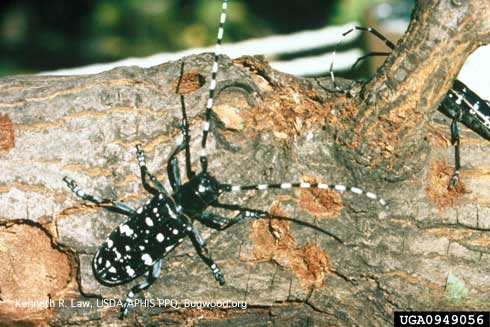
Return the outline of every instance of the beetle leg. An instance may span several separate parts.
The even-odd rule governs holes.
[[[136,294],[150,287],[158,278],[160,274],[162,260],[158,260],[158,261],[154,263],[146,281],[131,288],[122,307],[121,312],[121,320],[127,316],[129,309],[133,304],[133,300]]]
[[[188,233],[195,248],[201,258],[212,271],[216,280],[218,281],[221,286],[225,284],[224,276],[217,264],[213,260],[204,240],[194,225],[190,232]]]
[[[189,181],[195,174],[191,169],[191,162],[189,146],[190,138],[187,119],[184,101],[184,98],[181,94],[182,114],[182,122],[181,129],[183,137],[183,141],[173,152],[170,156],[168,160],[167,167],[167,171],[169,179],[170,185],[175,193],[181,185],[177,155],[183,150],[185,150],[186,164],[186,171]]]
[[[87,194],[81,189],[78,186],[74,180],[67,176],[64,176],[63,180],[71,190],[71,191],[84,200],[92,202],[99,206],[111,211],[123,214],[128,216],[132,216],[136,214],[135,209],[122,202],[116,201]]]
[[[179,166],[177,157],[175,157],[170,161],[168,162],[167,171],[169,181],[173,191],[176,192],[180,188],[182,184],[179,170]]]
[[[460,137],[459,130],[457,122],[458,122],[458,117],[454,117],[452,121],[451,126],[451,142],[454,147],[455,151],[455,169],[448,186],[448,189],[452,189],[456,185],[459,180],[460,170],[461,166],[460,159]]]
[[[149,173],[146,165],[144,153],[142,149],[141,150],[141,145],[137,144],[136,147],[137,150],[136,155],[140,168],[142,183],[145,190],[154,195],[161,193],[168,194],[163,186],[156,177]],[[152,187],[146,180],[147,175],[157,188]]]
[[[204,212],[200,216],[199,221],[211,228],[219,230],[224,230],[230,227],[235,224],[241,220],[245,217],[257,218],[269,216],[266,212],[258,211],[244,210],[240,210],[240,212],[234,217],[230,219],[215,214]]]

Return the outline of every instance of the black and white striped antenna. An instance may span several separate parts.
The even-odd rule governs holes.
[[[339,184],[313,183],[299,182],[301,183],[291,183],[269,184],[240,185],[222,184],[220,186],[223,191],[228,192],[238,191],[253,190],[283,189],[299,188],[302,189],[311,189],[315,188],[335,191],[341,193],[348,191],[358,195],[364,195],[368,198],[372,200],[376,200],[380,204],[385,207],[387,207],[387,203],[384,199],[380,197],[375,193],[361,189],[361,188]]]
[[[224,25],[226,18],[227,0],[222,0],[222,6],[219,27],[217,37],[217,42],[215,48],[214,55],[214,59],[212,67],[208,99],[206,107],[205,120],[203,124],[203,133],[201,145],[200,158],[201,167],[203,172],[206,172],[208,164],[206,148],[207,137],[209,132],[210,124],[210,118],[214,102],[214,98],[216,86],[216,77],[218,70],[218,62],[224,31]]]
[[[385,207],[387,207],[387,202],[376,194],[372,192],[356,187],[337,184],[313,183],[299,182],[301,183],[260,184],[244,185],[220,184],[221,190],[225,192],[248,190],[288,189],[294,188],[307,189],[311,188],[324,189],[328,189],[339,192],[349,191],[355,194],[364,195],[371,200],[375,200]],[[226,19],[227,0],[222,0],[222,6],[219,27],[217,37],[217,41],[214,53],[214,60],[212,66],[208,100],[206,107],[205,120],[203,124],[203,135],[201,144],[200,159],[202,172],[206,172],[208,167],[207,153],[206,150],[207,139],[210,127],[210,118],[213,106],[216,86],[216,78],[218,70],[218,62],[224,31],[224,26]],[[343,34],[343,38],[355,29],[367,30],[361,27],[356,27]],[[334,80],[333,69],[333,61],[330,70],[333,81]],[[383,36],[375,31],[376,36]],[[387,43],[388,47],[391,45]]]

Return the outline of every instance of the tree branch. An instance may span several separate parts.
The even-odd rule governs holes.
[[[181,117],[180,98],[175,92],[180,76],[181,62],[171,62],[147,69],[124,67],[96,75],[55,77],[20,76],[0,79],[0,320],[59,326],[78,324],[146,325],[155,323],[199,325],[201,320],[215,324],[307,324],[349,326],[390,324],[394,310],[490,310],[488,299],[490,268],[490,196],[487,191],[488,165],[482,151],[490,150],[489,142],[462,128],[464,150],[462,188],[448,193],[446,188],[452,169],[452,149],[448,141],[447,120],[434,113],[467,56],[478,46],[489,41],[489,1],[464,1],[459,7],[449,1],[418,1],[408,33],[372,81],[346,96],[337,94],[328,79],[301,79],[272,70],[262,57],[220,58],[217,95],[210,130],[209,171],[224,183],[272,183],[296,181],[354,184],[388,197],[390,208],[384,211],[377,202],[348,193],[342,197],[330,191],[248,192],[229,194],[221,201],[269,211],[275,215],[292,217],[320,227],[313,229],[280,221],[244,221],[225,232],[211,232],[200,225],[214,258],[222,268],[227,284],[220,288],[205,265],[198,259],[190,242],[185,242],[165,259],[161,277],[144,295],[146,299],[172,299],[181,305],[186,301],[247,301],[248,309],[134,308],[126,321],[118,321],[118,308],[97,307],[97,299],[124,299],[131,285],[104,287],[94,279],[90,261],[99,246],[124,217],[79,201],[61,180],[68,174],[88,193],[122,201],[136,208],[150,197],[142,188],[134,146],[141,143],[146,154],[148,169],[166,184],[166,159],[179,142]],[[184,92],[191,137],[192,163],[197,170],[201,132],[212,58],[210,54],[186,57],[180,91]],[[86,301],[93,306],[81,308],[56,304],[53,308],[15,306],[17,300],[41,301],[45,299]],[[318,231],[325,230],[343,243]]]
[[[378,73],[363,89],[359,97],[348,99],[348,106],[358,108],[357,114],[346,123],[349,127],[340,132],[339,140],[342,147],[339,149],[347,164],[355,170],[358,176],[375,175],[380,179],[395,180],[403,179],[422,169],[430,147],[425,139],[431,118],[442,99],[447,93],[467,57],[480,46],[490,42],[490,4],[486,1],[463,1],[459,7],[448,1],[418,1],[407,32]]]

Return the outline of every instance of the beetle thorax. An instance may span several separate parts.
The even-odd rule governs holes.
[[[222,192],[220,185],[216,178],[215,178],[206,172],[201,172],[183,185],[179,195],[183,204],[182,206],[187,213],[191,215],[195,212],[201,212],[211,204],[216,201]]]

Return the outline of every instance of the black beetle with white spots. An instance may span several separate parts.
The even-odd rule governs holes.
[[[454,172],[449,182],[448,189],[453,189],[459,180],[461,166],[460,151],[460,135],[458,126],[458,122],[462,123],[467,127],[485,139],[490,141],[490,102],[481,98],[463,83],[456,79],[451,88],[437,109],[452,120],[450,128],[451,132],[451,143],[455,148],[455,167]],[[336,83],[333,68],[336,50],[341,44],[345,36],[356,30],[371,33],[386,44],[391,50],[395,50],[395,44],[374,28],[369,27],[355,26],[342,34],[342,38],[337,45],[332,54],[332,60],[329,72],[334,86],[337,91],[345,92]],[[391,52],[370,52],[365,55],[357,59],[351,68],[352,69],[361,61],[368,57],[375,56],[387,56]]]
[[[136,157],[140,167],[142,183],[145,190],[154,196],[147,203],[136,210],[124,203],[87,194],[68,176],[63,179],[71,190],[79,197],[111,211],[130,217],[112,232],[95,254],[92,263],[96,279],[104,285],[113,286],[127,283],[148,272],[147,280],[131,288],[121,310],[121,318],[126,317],[137,293],[148,288],[159,277],[163,258],[167,255],[187,237],[191,240],[198,254],[207,265],[220,285],[225,285],[224,275],[213,260],[200,233],[192,222],[196,220],[213,229],[224,230],[244,218],[258,218],[270,216],[267,212],[244,208],[237,205],[220,203],[218,199],[222,193],[234,191],[303,188],[331,189],[339,192],[350,191],[356,194],[362,194],[386,207],[386,202],[374,193],[365,191],[357,187],[319,183],[290,183],[243,185],[222,184],[207,171],[208,165],[206,149],[206,142],[210,126],[210,118],[213,106],[219,55],[226,15],[227,1],[223,0],[217,41],[212,68],[200,154],[201,171],[197,174],[192,170],[189,146],[190,138],[183,96],[181,94],[182,112],[182,122],[181,129],[183,136],[183,141],[172,153],[168,159],[167,169],[168,177],[172,192],[168,192],[160,182],[147,170],[144,154],[140,145],[136,146]],[[212,207],[240,211],[234,218],[227,218],[205,211],[210,206]],[[182,183],[179,171],[177,155],[185,151],[187,181]]]

